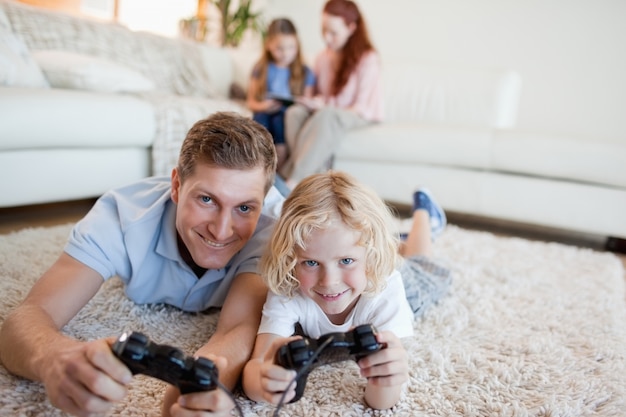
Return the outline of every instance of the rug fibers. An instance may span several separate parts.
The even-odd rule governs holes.
[[[454,283],[448,296],[415,323],[416,337],[405,343],[410,356],[410,378],[401,401],[391,410],[373,411],[361,402],[364,384],[354,363],[348,362],[320,367],[310,374],[303,399],[282,409],[282,416],[550,416],[626,416],[626,311],[624,273],[621,262],[614,255],[555,243],[534,242],[516,238],[506,238],[449,226],[436,243],[437,257],[446,261],[454,271]],[[143,332],[157,342],[176,346],[191,354],[213,333],[219,311],[191,315],[165,305],[135,305],[126,298],[119,280],[113,278],[105,284],[96,296],[63,330],[66,334],[85,340],[120,334],[128,329]],[[62,249],[71,225],[28,229],[0,237],[0,322],[21,301],[34,282],[56,258]],[[12,376],[0,366],[0,416],[65,416],[48,402],[43,385]],[[165,384],[153,378],[136,375],[124,401],[111,410],[109,416],[158,416]],[[275,412],[272,406],[250,402],[236,390],[238,401],[246,416],[270,416]]]

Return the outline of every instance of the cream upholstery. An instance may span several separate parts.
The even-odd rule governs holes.
[[[14,77],[0,77],[0,177],[0,207],[5,207],[95,197],[114,187],[151,175],[169,175],[176,161],[180,145],[187,131],[194,122],[216,111],[227,110],[248,114],[246,109],[226,98],[232,81],[233,67],[229,51],[189,41],[170,39],[144,33],[133,32],[121,26],[71,16],[7,0],[0,0],[0,34],[11,35],[22,44],[23,60],[35,65],[39,64],[49,78],[44,86],[28,85]],[[4,62],[3,48],[0,48],[0,63]]]
[[[417,63],[411,64],[385,62],[386,119],[383,123],[349,131],[341,142],[334,164],[335,169],[346,170],[373,187],[384,198],[393,203],[411,204],[412,192],[419,186],[428,186],[438,198],[446,210],[597,235],[626,238],[626,143],[601,138],[568,136],[515,130],[517,108],[523,84],[515,71],[485,69],[435,68]]]
[[[475,68],[431,66],[423,63],[383,61],[386,109],[385,122],[347,132],[335,157],[335,168],[351,172],[391,202],[410,204],[412,191],[421,184],[429,187],[447,210],[593,234],[626,238],[626,143],[620,138],[586,137],[517,130],[516,124],[523,81],[515,71],[498,68]],[[134,71],[153,82],[155,90],[120,94],[69,89],[0,85],[0,190],[0,207],[4,207],[98,196],[109,188],[152,174],[168,174],[176,159],[178,149],[187,129],[198,119],[217,110],[248,111],[225,97],[233,80],[244,84],[256,51],[244,50],[233,52],[185,41],[161,38],[144,33],[134,33],[118,25],[108,25],[37,9],[7,0],[0,0],[0,34],[11,34],[32,51],[64,51],[98,57]]]

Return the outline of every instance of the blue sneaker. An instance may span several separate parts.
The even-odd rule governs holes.
[[[413,195],[413,211],[421,209],[427,210],[430,217],[431,235],[433,239],[439,236],[445,228],[447,221],[445,213],[441,206],[436,202],[430,193],[426,188],[419,188]]]

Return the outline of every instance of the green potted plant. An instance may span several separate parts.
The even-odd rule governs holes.
[[[239,0],[237,7],[231,7],[232,0],[212,0],[212,3],[220,10],[221,18],[222,46],[237,47],[241,41],[245,32],[249,29],[255,32],[263,34],[265,30],[264,25],[262,21],[260,12],[253,13],[251,9],[253,0]]]

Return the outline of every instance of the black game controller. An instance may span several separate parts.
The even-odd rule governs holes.
[[[344,333],[339,332],[326,334],[317,339],[304,338],[292,341],[280,347],[277,352],[275,362],[282,367],[299,371],[305,367],[309,367],[299,377],[296,382],[296,395],[289,403],[297,401],[302,397],[309,372],[319,366],[340,361],[351,360],[357,361],[362,358],[385,348],[386,344],[378,343],[376,339],[376,330],[373,325],[366,324],[355,327],[352,331]],[[316,351],[324,346],[317,357],[313,357]]]
[[[113,352],[120,360],[126,364],[133,374],[143,374],[154,377],[178,387],[182,394],[203,391],[209,391],[218,387],[218,370],[211,360],[201,357],[196,359],[190,356],[186,356],[181,350],[167,345],[159,345],[152,342],[144,334],[137,332],[123,333],[114,344],[112,348]]]

